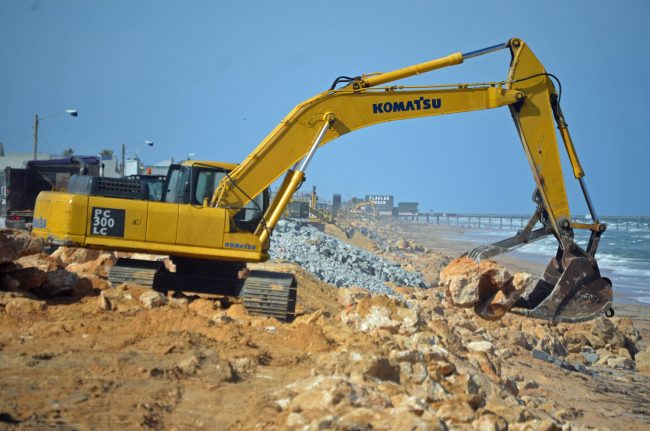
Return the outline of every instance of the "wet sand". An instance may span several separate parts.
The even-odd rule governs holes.
[[[433,225],[410,223],[400,223],[397,227],[404,232],[405,236],[409,236],[415,239],[426,247],[453,256],[459,256],[464,253],[473,249],[482,243],[469,240],[465,234],[471,229],[461,227],[441,225]],[[530,259],[524,259],[518,256],[516,252],[496,257],[493,259],[516,271],[523,271],[541,274],[544,270],[546,264]]]

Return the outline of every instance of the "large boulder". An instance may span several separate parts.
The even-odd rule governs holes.
[[[353,286],[348,288],[344,287],[339,288],[337,291],[338,298],[337,299],[338,303],[344,307],[350,307],[356,304],[360,300],[364,298],[368,298],[372,296],[368,290]]]
[[[641,373],[645,374],[650,375],[650,346],[644,350],[644,351],[640,352],[635,355],[636,366],[636,370]]]
[[[145,293],[152,290],[133,284],[123,283],[114,288],[102,290],[99,295],[97,304],[99,310],[123,312],[131,312],[141,310],[146,307],[145,302],[139,298]]]
[[[489,260],[478,262],[466,257],[461,257],[453,261],[443,269],[440,275],[440,283],[445,289],[446,296],[454,305],[465,308],[474,307],[479,314],[487,318],[494,319],[502,317],[511,307],[530,281],[530,276],[526,274],[517,275],[516,281],[504,266]]]
[[[109,270],[115,263],[116,259],[113,253],[100,253],[95,259],[82,262],[74,263],[69,264],[66,268],[67,271],[73,272],[79,275],[83,275],[90,274],[102,277],[107,278]]]
[[[587,337],[592,347],[599,348],[609,346],[612,348],[619,348],[625,346],[625,337],[617,328],[610,318],[603,317],[599,317],[592,323],[591,333],[587,334]]]
[[[29,267],[27,268],[23,268],[9,274],[4,274],[2,278],[6,288],[7,286],[7,280],[11,279],[16,281],[19,289],[27,291],[32,291],[42,286],[48,279],[48,273],[36,267]]]
[[[73,263],[83,263],[96,260],[102,252],[98,250],[93,250],[84,248],[68,247],[60,247],[52,253],[50,257],[59,259],[65,266]]]
[[[397,300],[383,295],[378,295],[371,297],[362,299],[353,307],[342,312],[340,316],[341,322],[354,328],[362,332],[370,332],[375,330],[384,329],[394,334],[413,334],[423,325],[418,310],[409,307]]]
[[[27,232],[9,229],[0,229],[0,263],[7,263],[12,262],[23,256],[34,254],[42,252],[44,243],[42,238],[38,238]]]
[[[616,318],[612,319],[614,322],[616,329],[623,335],[625,342],[625,347],[632,352],[636,352],[636,344],[641,340],[641,336],[639,332],[635,327],[632,320],[628,317],[623,317],[621,318]]]
[[[151,309],[155,308],[160,307],[168,303],[168,300],[166,296],[160,292],[154,290],[150,290],[145,292],[140,295],[139,299],[142,303],[146,309]]]
[[[29,292],[19,291],[12,292],[4,291],[0,290],[0,311],[2,308],[7,306],[9,302],[16,298],[24,298],[34,300],[38,300],[38,298],[34,295]]]
[[[481,317],[488,320],[496,320],[500,319],[508,312],[523,293],[534,281],[532,276],[527,273],[516,273],[514,277],[499,290],[481,302],[475,305],[475,312]]]
[[[43,301],[32,299],[25,297],[17,297],[8,301],[5,307],[5,312],[10,316],[20,319],[31,318],[44,312],[47,307],[46,303]]]
[[[486,299],[504,286],[512,277],[508,271],[502,266],[492,261],[483,261],[478,263],[471,259],[466,257],[461,257],[453,261],[441,272],[440,277],[441,285],[445,287],[447,296],[454,305],[461,307],[472,307],[481,301]]]
[[[42,253],[33,254],[21,257],[16,260],[16,264],[23,268],[36,268],[44,272],[51,271],[61,268],[65,266],[61,260],[56,257],[40,252]]]

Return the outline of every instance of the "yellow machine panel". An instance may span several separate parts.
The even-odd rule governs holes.
[[[177,232],[176,244],[181,245],[199,246],[217,248],[223,247],[223,237],[225,225],[225,210],[221,208],[217,208],[191,205],[179,205],[179,220]]]
[[[88,203],[88,217],[87,234],[89,237],[88,244],[96,243],[91,238],[113,237],[133,241],[144,241],[146,232],[147,212],[148,201],[142,201],[131,199],[123,199],[95,196],[90,196]]]
[[[68,193],[54,192],[41,192],[38,197],[35,212],[33,233],[37,235],[64,244],[84,244],[87,231],[87,218],[88,196]]]
[[[148,208],[146,234],[146,241],[151,242],[167,244],[172,244],[176,243],[177,232],[179,216],[179,204],[163,202],[155,202],[149,201]]]

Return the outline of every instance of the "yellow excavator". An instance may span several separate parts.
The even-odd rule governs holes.
[[[363,201],[358,203],[354,205],[349,209],[349,213],[354,214],[361,214],[370,215],[374,217],[379,216],[379,212],[376,206],[373,201],[369,200],[367,201]]]
[[[246,278],[245,263],[267,261],[271,234],[292,196],[304,180],[307,167],[319,147],[345,134],[364,127],[385,122],[504,107],[508,107],[519,135],[536,184],[533,198],[536,209],[527,226],[512,238],[470,251],[469,256],[478,260],[493,256],[550,235],[557,239],[558,249],[538,283],[523,295],[511,311],[536,318],[564,322],[582,321],[612,312],[612,283],[600,274],[595,255],[605,224],[599,222],[585,184],[584,173],[577,156],[560,105],[561,94],[554,85],[555,76],[547,72],[526,43],[516,37],[507,42],[468,53],[457,53],[386,73],[338,77],[329,89],[297,105],[239,165],[206,161],[188,161],[170,167],[161,201],[148,200],[146,185],[138,181],[79,176],[70,181],[68,192],[42,192],[36,203],[33,232],[53,244],[170,255],[177,272],[168,272],[157,263],[122,260],[111,271],[111,281],[135,280],[158,288],[202,291],[243,296],[245,306],[252,312],[288,319],[295,309],[295,282],[291,275],[252,271]],[[505,81],[470,84],[411,86],[396,85],[395,81],[463,62],[502,49],[508,49],[512,57]],[[591,223],[580,223],[571,219],[554,126],[558,129],[591,215]],[[574,229],[586,229],[592,234],[585,250],[574,241]],[[268,187],[285,173],[284,179],[273,200],[269,199]]]

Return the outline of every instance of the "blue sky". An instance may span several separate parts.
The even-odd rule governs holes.
[[[563,81],[563,109],[587,176],[586,180],[597,211],[602,214],[650,214],[650,145],[650,90],[646,84],[650,63],[649,1],[550,1],[542,2],[484,1],[357,1],[353,2],[265,1],[23,1],[0,1],[0,140],[8,152],[31,152],[33,114],[47,115],[70,107],[79,110],[78,119],[61,115],[40,123],[40,149],[54,154],[70,146],[79,154],[95,154],[106,147],[118,153],[123,142],[132,156],[144,139],[156,142],[153,148],[140,145],[139,152],[146,162],[184,158],[195,152],[196,158],[240,162],[297,103],[328,88],[335,77],[395,69],[459,51],[466,52],[520,37],[528,43],[548,69]],[[397,201],[419,201],[421,210],[530,213],[535,209],[530,199],[534,184],[507,108],[503,109],[378,125],[345,136],[320,150],[308,169],[306,187],[316,186],[323,199],[340,192],[346,198],[368,194],[394,194]],[[407,81],[425,84],[504,80],[510,55],[503,51]],[[572,209],[581,215],[586,212],[578,187],[565,164]]]

